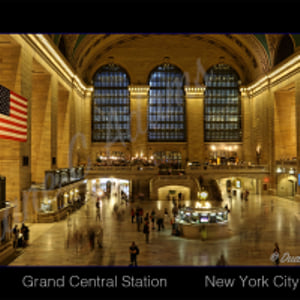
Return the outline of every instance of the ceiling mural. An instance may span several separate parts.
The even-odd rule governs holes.
[[[142,72],[147,73],[149,70],[162,61],[163,57],[169,56],[172,63],[176,63],[184,70],[186,69],[191,70],[192,75],[196,77],[197,70],[192,66],[196,61],[200,59],[205,71],[214,64],[222,62],[230,64],[239,74],[244,84],[250,83],[266,73],[274,66],[274,58],[282,38],[283,34],[163,34],[55,34],[49,35],[53,42],[66,58],[78,74],[87,84],[91,84],[93,76],[99,67],[113,59],[124,67],[130,68],[135,62],[139,65],[139,69],[132,73],[135,82],[145,82],[146,76],[142,75]],[[295,50],[300,44],[300,35],[296,34],[290,34]]]

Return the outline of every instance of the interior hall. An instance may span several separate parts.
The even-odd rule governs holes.
[[[276,242],[283,246],[282,252],[296,257],[299,243],[300,174],[300,35],[284,33],[273,34],[203,33],[96,33],[60,33],[0,34],[0,265],[129,265],[128,251],[122,252],[134,240],[142,250],[139,258],[141,265],[215,265],[222,255],[230,265],[271,265],[270,256]],[[154,254],[164,248],[169,256],[158,257]],[[143,227],[147,222],[150,228],[148,239]],[[282,264],[292,264],[283,257]]]

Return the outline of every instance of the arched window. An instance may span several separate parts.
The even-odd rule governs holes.
[[[108,64],[99,69],[94,76],[94,90],[92,104],[92,142],[126,142],[130,141],[130,101],[128,87],[130,83],[129,77],[123,68],[114,64]]]
[[[163,141],[170,142],[185,141],[186,137],[185,130],[185,113],[184,76],[183,72],[175,66],[167,63],[164,63],[153,70],[150,74],[149,78],[150,92],[148,106],[148,141],[153,142],[159,142]]]
[[[274,65],[276,65],[292,54],[293,54],[294,50],[294,45],[291,37],[287,34],[282,37],[278,46],[276,52],[274,60]]]
[[[204,130],[205,142],[238,142],[242,141],[241,116],[241,105],[239,87],[239,76],[229,65],[223,64],[218,64],[208,70],[205,76],[205,86],[206,84],[204,107]]]

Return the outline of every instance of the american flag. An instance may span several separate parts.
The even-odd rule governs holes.
[[[23,142],[27,141],[27,99],[0,85],[0,139],[8,139]]]

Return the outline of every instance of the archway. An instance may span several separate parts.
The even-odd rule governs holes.
[[[173,200],[173,196],[176,201],[179,200],[180,196],[179,194],[181,193],[181,200],[189,200],[191,199],[190,192],[191,194],[191,190],[190,187],[186,187],[181,185],[165,185],[167,186],[160,187],[158,190],[158,199],[161,200]]]
[[[258,192],[257,179],[248,177],[236,176],[238,177],[231,177],[221,178],[217,179],[217,182],[220,188],[222,195],[223,196],[227,195],[229,191],[234,195],[240,197],[241,192],[245,190],[247,190],[252,194],[257,194]]]
[[[291,175],[285,175],[284,177],[280,177],[278,181],[277,190],[277,195],[280,197],[294,197],[296,193],[297,189],[297,179],[295,176]]]

